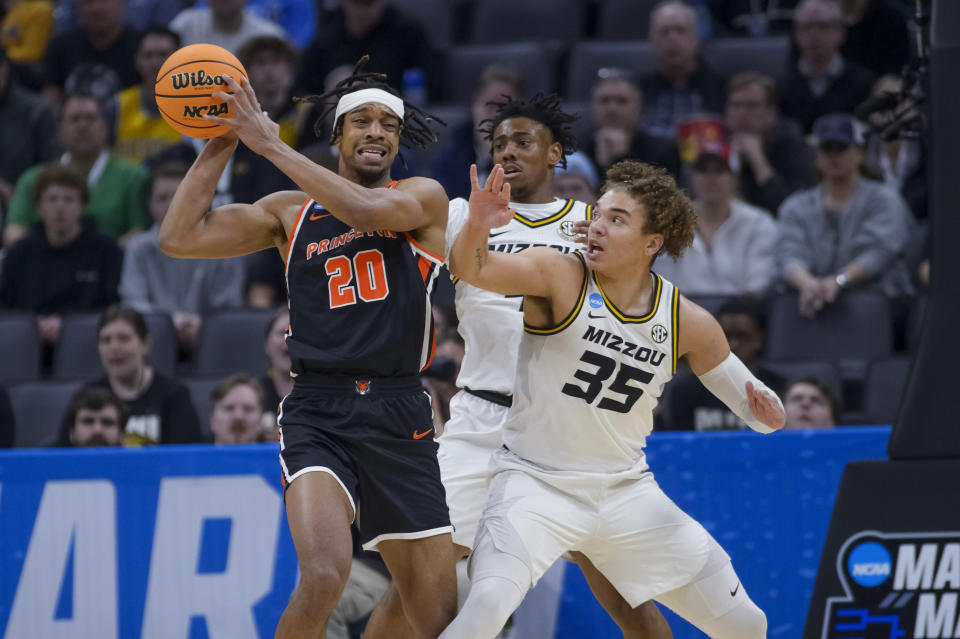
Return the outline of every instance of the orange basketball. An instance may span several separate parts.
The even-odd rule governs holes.
[[[227,103],[213,97],[214,93],[222,91],[233,93],[220,74],[228,74],[239,83],[241,77],[246,78],[247,74],[239,60],[229,51],[219,46],[208,44],[193,44],[175,51],[163,64],[158,74],[155,85],[155,98],[160,112],[165,121],[178,132],[193,138],[212,138],[226,133],[229,128],[205,120],[202,116],[206,114],[232,118]]]

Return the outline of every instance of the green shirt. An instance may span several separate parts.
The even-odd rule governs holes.
[[[148,176],[144,167],[110,156],[97,182],[90,187],[90,198],[85,212],[96,220],[98,231],[116,238],[120,237],[132,229],[145,227],[147,219],[145,192]],[[43,165],[35,165],[25,171],[17,181],[11,201],[7,223],[31,226],[40,220],[34,200],[34,185]]]

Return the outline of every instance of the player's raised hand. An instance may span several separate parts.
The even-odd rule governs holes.
[[[578,220],[573,223],[573,229],[574,241],[586,246],[587,242],[589,228],[592,220]]]
[[[754,387],[752,382],[746,381],[746,390],[751,411],[756,418],[767,426],[773,429],[779,429],[783,427],[785,422],[785,412],[780,402],[771,392]]]
[[[228,75],[221,75],[233,93],[217,92],[212,95],[228,103],[232,117],[226,118],[218,116],[204,115],[206,120],[229,127],[250,149],[259,154],[264,154],[271,146],[279,141],[279,125],[271,120],[265,111],[261,109],[254,91],[247,78],[241,78],[241,83]]]
[[[473,163],[470,168],[471,192],[469,202],[470,218],[491,228],[495,228],[506,225],[513,217],[515,210],[509,207],[510,195],[510,184],[504,181],[504,171],[501,165],[496,164],[483,186],[479,186],[477,167]]]

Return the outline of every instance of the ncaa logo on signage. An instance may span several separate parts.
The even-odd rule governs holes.
[[[651,337],[654,342],[658,344],[662,343],[667,340],[668,335],[668,331],[662,324],[657,324],[652,327],[651,332]]]
[[[852,580],[864,587],[875,587],[887,580],[891,573],[891,556],[884,546],[875,542],[866,542],[856,547],[850,554],[847,564],[848,572]]]

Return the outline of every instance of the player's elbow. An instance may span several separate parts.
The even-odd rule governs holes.
[[[161,225],[158,235],[158,246],[163,253],[169,257],[178,258],[188,257],[183,250],[183,242],[169,226]]]

